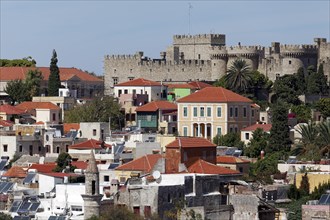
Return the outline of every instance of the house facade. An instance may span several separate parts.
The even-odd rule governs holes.
[[[178,131],[181,136],[203,137],[210,140],[218,134],[224,135],[230,132],[238,132],[242,129],[256,123],[259,119],[259,106],[256,105],[249,99],[231,91],[220,87],[207,87],[181,99],[177,100],[178,106]]]

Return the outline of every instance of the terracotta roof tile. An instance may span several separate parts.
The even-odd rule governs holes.
[[[43,175],[45,175],[59,178],[70,177],[75,177],[80,175],[78,175],[73,173],[69,173],[55,172],[52,172],[48,173],[43,173]]]
[[[185,84],[167,84],[168,88],[170,89],[179,88],[183,88],[194,89],[195,87],[187,83],[183,83]]]
[[[151,155],[146,155],[144,156],[129,162],[117,167],[115,170],[119,170],[136,171],[142,171],[145,173],[150,173],[154,166],[160,158],[162,158],[163,157],[159,154],[149,154]]]
[[[63,129],[65,134],[69,132],[70,132],[71,129],[77,130],[77,132],[80,128],[80,123],[64,123],[63,125]]]
[[[3,174],[4,177],[15,178],[25,178],[27,175],[26,170],[22,167],[16,166],[11,167],[5,174]]]
[[[255,124],[253,125],[252,125],[248,127],[241,129],[241,131],[254,131],[258,128],[260,128],[265,132],[269,132],[271,130],[272,126],[272,124]]]
[[[50,102],[35,102],[25,101],[27,102],[23,102],[17,105],[16,107],[24,111],[28,111],[36,109],[46,109],[59,110],[60,108],[60,107]]]
[[[154,112],[158,110],[177,110],[177,105],[171,102],[167,101],[153,101],[137,108],[136,111],[136,112],[140,111],[141,112]]]
[[[24,111],[20,109],[15,106],[11,106],[11,105],[6,104],[4,105],[0,105],[0,112],[3,112],[7,114],[8,115],[17,115],[24,114]]]
[[[29,70],[34,70],[38,69],[42,72],[43,78],[44,80],[48,80],[50,73],[49,67],[0,67],[0,79],[3,81],[8,81],[17,79],[21,79],[24,80]],[[100,79],[83,71],[76,68],[69,68],[59,67],[60,75],[60,81],[64,81],[68,80],[74,76],[78,77],[79,78],[84,81],[89,81],[100,82],[104,81]]]
[[[38,172],[39,173],[49,173],[53,172],[53,170],[56,166],[56,164],[54,163],[50,163],[46,164],[32,164],[29,168],[28,170],[32,169],[36,169]]]
[[[162,84],[157,82],[141,78],[137,78],[137,79],[132,80],[115,85],[116,87],[119,86],[161,86]]]
[[[99,141],[94,139],[90,139],[90,140],[73,145],[69,146],[69,149],[87,150],[90,149],[102,149],[102,145],[101,147],[102,141]],[[111,148],[111,145],[105,144],[104,143],[104,147],[107,148]]]
[[[214,87],[214,86],[204,82],[198,81],[194,81],[187,83],[192,86],[196,89],[200,89],[198,90],[208,87]]]
[[[208,140],[203,138],[193,137],[177,137],[176,140],[170,143],[165,147],[168,148],[179,148],[181,143],[181,147],[184,148],[188,148],[195,147],[193,148],[204,147],[215,147],[217,146]]]
[[[178,103],[192,102],[193,103],[206,103],[211,102],[218,103],[239,102],[252,102],[252,100],[233,92],[224,88],[220,87],[207,87],[205,88],[200,90],[187,96],[177,100]]]
[[[217,163],[235,164],[244,163],[250,163],[250,161],[236,157],[232,156],[217,156]]]
[[[219,166],[216,165],[205,161],[200,159],[198,159],[198,160],[188,167],[188,171],[191,173],[209,174],[228,175],[236,174],[240,174],[240,172]]]
[[[13,126],[14,123],[10,121],[6,120],[0,120],[0,126],[3,127],[9,127]]]
[[[77,169],[79,169],[86,170],[86,169],[88,165],[88,163],[84,161],[73,161],[72,160],[71,165],[77,167]]]

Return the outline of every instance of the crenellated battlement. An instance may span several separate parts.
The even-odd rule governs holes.
[[[308,44],[310,45],[280,45],[280,49],[281,53],[317,53],[318,48],[317,45],[312,45]]]
[[[139,65],[144,66],[151,66],[155,67],[160,66],[172,66],[176,65],[189,66],[200,66],[209,65],[210,60],[182,60],[178,62],[175,62],[163,60],[141,60],[141,61],[139,64]]]
[[[129,54],[131,55],[105,55],[104,59],[105,58],[107,60],[140,60],[141,58],[142,57],[137,55],[133,55]]]
[[[225,45],[225,35],[223,34],[201,34],[197,35],[174,35],[173,38],[173,45],[196,45],[201,44],[206,45],[204,44],[215,45]]]

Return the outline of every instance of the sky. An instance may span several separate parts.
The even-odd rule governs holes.
[[[243,45],[253,45],[270,46],[272,42],[280,42],[284,44],[314,44],[313,39],[319,37],[330,38],[330,0],[292,1],[279,0],[275,1],[234,1],[137,1],[97,1],[59,0],[37,1],[23,0],[19,1],[11,0],[0,0],[0,59],[18,59],[30,56],[37,61],[37,67],[49,67],[53,49],[58,53],[58,67],[74,67],[101,75],[104,75],[103,64],[104,56],[116,54],[134,54],[138,51],[143,51],[145,55],[151,58],[160,58],[159,54],[172,44],[173,35],[180,34],[206,34],[213,33],[226,35],[226,42],[228,46],[235,45],[239,42]]]

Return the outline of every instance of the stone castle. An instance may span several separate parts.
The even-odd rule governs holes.
[[[271,47],[257,46],[241,46],[240,42],[237,46],[226,46],[225,41],[225,35],[221,34],[202,34],[200,35],[175,35],[173,38],[173,45],[169,46],[165,52],[160,52],[160,59],[152,59],[144,56],[143,52],[138,52],[133,55],[106,55],[104,60],[105,82],[105,94],[109,95],[113,94],[113,86],[119,83],[138,78],[144,78],[161,82],[173,82],[197,80],[211,82],[215,81],[225,75],[227,70],[231,65],[233,60],[240,58],[246,60],[253,70],[257,70],[273,81],[278,77],[288,74],[293,74],[301,67],[306,68],[311,65],[317,66],[323,62],[325,75],[330,79],[330,45],[325,38],[314,38],[315,44],[303,45],[283,45],[278,42],[272,42]]]

